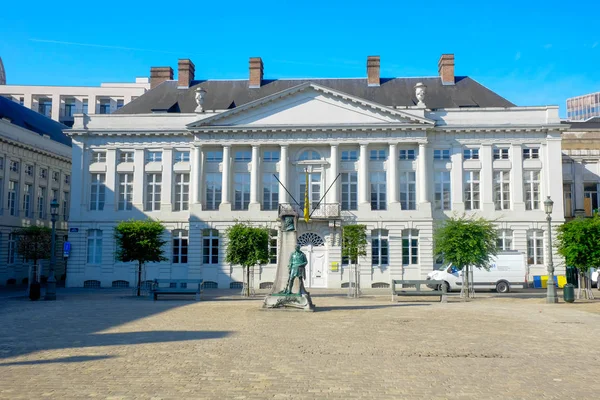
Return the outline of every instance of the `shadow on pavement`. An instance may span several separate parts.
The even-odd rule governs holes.
[[[73,363],[80,362],[95,361],[105,359],[115,358],[117,356],[105,355],[101,355],[97,356],[77,356],[58,358],[55,359],[37,360],[21,361],[4,363],[0,363],[0,367],[7,366],[30,365],[36,365],[56,363]]]
[[[396,307],[431,306],[427,303],[395,303],[397,304],[379,305],[355,305],[341,306],[319,307],[317,303],[315,311],[318,312],[336,311],[355,310],[361,310],[382,309]]]

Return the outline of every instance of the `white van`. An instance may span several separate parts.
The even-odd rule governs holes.
[[[494,289],[500,293],[508,293],[512,287],[527,288],[527,272],[524,254],[516,251],[507,251],[498,254],[489,265],[489,271],[487,270],[474,267],[468,269],[473,271],[472,276],[474,289]],[[447,291],[460,290],[462,285],[462,277],[463,271],[459,271],[455,266],[446,264],[439,269],[429,273],[427,279],[436,280],[442,280],[446,282]]]

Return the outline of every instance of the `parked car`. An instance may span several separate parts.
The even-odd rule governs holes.
[[[600,291],[600,282],[598,278],[599,277],[600,269],[600,268],[595,270],[592,270],[591,277],[592,283],[592,287],[597,287]]]

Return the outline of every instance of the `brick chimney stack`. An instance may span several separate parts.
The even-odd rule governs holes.
[[[440,78],[441,78],[442,84],[447,85],[455,85],[455,78],[454,69],[455,65],[454,54],[442,54],[438,62],[438,70]]]
[[[178,64],[178,88],[189,88],[190,84],[195,78],[195,66],[193,62],[189,59],[179,59]]]
[[[380,56],[368,56],[367,61],[367,74],[368,86],[380,86]]]
[[[150,79],[151,89],[168,80],[173,80],[173,69],[170,67],[151,67],[150,75]]]
[[[264,67],[262,59],[259,57],[251,57],[249,60],[249,88],[260,88],[263,78],[263,71]]]

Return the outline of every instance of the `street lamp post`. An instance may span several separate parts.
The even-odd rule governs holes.
[[[58,212],[59,205],[57,200],[53,199],[50,205],[51,211],[51,221],[52,225],[51,238],[51,244],[50,261],[49,276],[47,281],[47,285],[45,297],[45,300],[56,300],[56,281],[54,272],[55,268],[56,261],[55,252],[55,225],[57,220]]]
[[[558,299],[556,291],[555,281],[554,276],[554,270],[552,254],[552,243],[551,222],[552,218],[551,216],[553,208],[553,202],[549,195],[544,202],[544,209],[547,216],[546,218],[548,223],[548,255],[547,268],[548,272],[547,291],[547,296],[546,303],[558,303]]]

